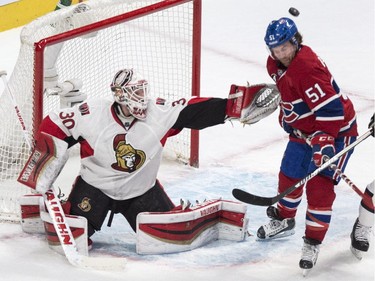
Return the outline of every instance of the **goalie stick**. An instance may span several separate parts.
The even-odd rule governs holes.
[[[82,255],[78,252],[76,244],[73,236],[69,226],[67,223],[65,215],[60,202],[54,190],[52,188],[46,192],[45,201],[48,212],[50,214],[55,229],[64,252],[66,257],[71,264],[77,267],[89,269],[104,270],[124,270],[126,263],[126,258],[117,257],[108,257],[110,258],[102,257],[91,257]]]
[[[337,154],[327,161],[321,166],[301,180],[295,184],[291,186],[283,192],[273,197],[265,197],[252,194],[241,189],[234,188],[232,191],[233,196],[240,201],[248,204],[262,206],[269,206],[274,204],[287,195],[292,192],[300,186],[304,184],[309,180],[319,174],[319,173],[333,164],[343,155],[352,149],[371,135],[372,131],[371,128],[361,136],[354,142],[339,152]]]
[[[21,126],[24,137],[27,145],[30,150],[32,149],[32,143],[30,140],[29,132],[27,131],[25,123],[20,111],[17,103],[14,96],[11,91],[7,81],[6,78],[7,72],[3,70],[1,70],[0,73],[0,75],[3,81],[5,88],[14,107],[16,115]]]
[[[44,196],[44,201],[51,218],[63,250],[66,257],[71,264],[77,267],[101,270],[124,270],[126,263],[126,258],[102,257],[91,257],[83,255],[79,253],[73,236],[67,221],[59,199],[52,187]],[[6,79],[7,72],[0,70],[0,75],[3,80],[5,88],[11,100],[22,128],[23,135],[30,151],[32,150],[33,144],[30,140],[29,133],[27,129],[20,110]]]

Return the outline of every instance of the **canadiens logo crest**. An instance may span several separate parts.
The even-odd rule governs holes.
[[[89,212],[91,209],[90,198],[86,197],[84,197],[81,202],[82,203],[78,204],[79,209],[80,209],[84,212]]]
[[[144,163],[146,159],[146,156],[144,151],[136,149],[130,144],[126,142],[125,138],[126,134],[122,134],[116,136],[113,143],[113,147],[115,152],[116,162],[111,165],[113,169],[130,173],[135,171],[141,167]]]
[[[294,107],[293,103],[287,102],[281,102],[280,104],[283,111],[283,118],[286,123],[292,123],[298,119],[299,115],[294,111]]]

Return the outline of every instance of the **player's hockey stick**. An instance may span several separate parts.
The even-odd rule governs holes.
[[[370,196],[365,196],[367,195],[363,193],[343,172],[334,165],[332,165],[336,172],[341,178],[343,180],[361,197],[361,199],[365,201],[368,205],[372,205],[373,204],[372,200]]]
[[[65,255],[68,260],[72,265],[83,268],[89,268],[101,270],[123,270],[126,264],[126,258],[98,257],[92,257],[81,255],[78,251],[75,241],[68,224],[60,202],[53,188],[44,194],[44,200],[50,215],[57,234]],[[21,124],[24,137],[30,151],[33,149],[33,145],[29,138],[29,133],[23,120],[22,114],[6,80],[6,71],[0,71],[0,75],[4,82],[5,87],[14,106],[18,119]]]
[[[354,142],[339,152],[337,154],[327,161],[321,166],[301,180],[295,184],[291,186],[283,192],[273,197],[264,197],[252,194],[245,191],[241,189],[233,189],[232,193],[235,198],[242,202],[254,205],[263,206],[269,206],[274,204],[287,195],[292,192],[300,186],[304,185],[307,181],[314,177],[327,168],[333,164],[343,155],[352,149],[371,135],[372,131],[371,128],[361,136]]]

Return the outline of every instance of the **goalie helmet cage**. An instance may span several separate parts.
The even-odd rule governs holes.
[[[103,97],[112,98],[109,86],[114,74],[121,68],[135,68],[149,80],[152,95],[170,100],[183,97],[199,96],[200,82],[201,18],[201,0],[167,0],[163,1],[149,0],[97,0],[85,2],[50,13],[37,19],[22,28],[21,35],[21,46],[17,62],[7,85],[14,95],[28,131],[35,135],[42,119],[50,112],[60,107],[60,100],[53,77],[60,83],[72,79],[80,79],[83,85],[80,91],[87,94],[88,98]],[[4,90],[0,98],[0,108],[2,117],[0,123],[2,130],[0,137],[0,221],[18,221],[20,216],[18,198],[24,194],[30,193],[30,189],[19,184],[16,180],[30,153],[25,142],[20,124],[17,119],[14,107]],[[198,132],[186,129],[168,140],[165,151],[176,158],[193,166],[198,166]]]

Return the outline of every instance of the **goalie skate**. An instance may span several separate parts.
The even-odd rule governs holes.
[[[267,216],[271,219],[269,223],[262,226],[258,229],[257,233],[257,237],[262,240],[275,239],[290,236],[295,233],[294,227],[295,228],[295,218],[289,218],[283,219],[279,217],[277,208],[271,206],[267,207]]]

